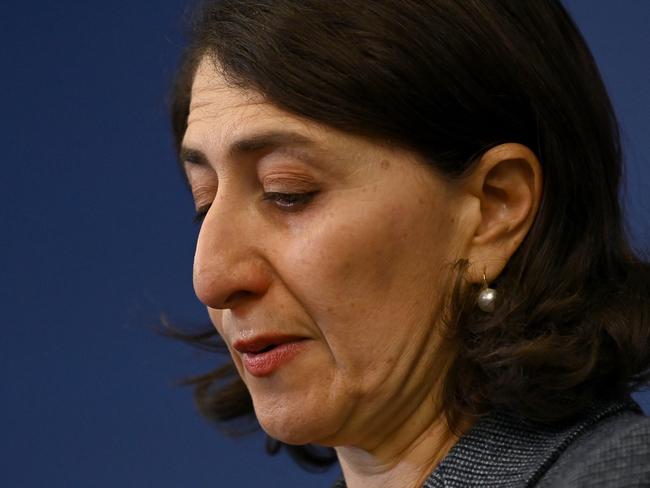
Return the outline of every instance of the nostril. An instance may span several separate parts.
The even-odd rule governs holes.
[[[225,302],[226,306],[231,306],[233,303],[245,298],[253,294],[252,292],[244,290],[239,290],[229,295]]]

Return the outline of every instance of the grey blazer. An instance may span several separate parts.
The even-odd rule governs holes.
[[[650,417],[646,417],[637,403],[632,398],[623,400],[610,402],[597,402],[576,421],[552,427],[534,423],[497,411],[482,417],[457,443],[426,480],[422,488],[527,488],[650,488]],[[334,486],[344,488],[346,484],[341,480]]]

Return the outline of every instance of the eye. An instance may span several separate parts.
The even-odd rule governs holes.
[[[277,207],[285,211],[296,211],[301,207],[310,202],[318,191],[310,191],[312,192],[293,193],[267,192],[263,194],[263,201],[273,201]],[[207,204],[197,209],[194,217],[193,222],[197,224],[201,224],[210,208],[212,204]]]
[[[318,191],[313,191],[309,192],[297,193],[265,192],[262,200],[274,202],[277,207],[286,211],[295,211],[310,202]]]
[[[193,221],[195,223],[200,224],[206,215],[211,205],[211,203],[217,191],[217,185],[215,181],[210,183],[206,183],[198,184],[191,189],[193,198],[195,202],[209,202],[197,208]]]
[[[193,222],[197,224],[201,224],[210,208],[211,204],[208,204],[198,208],[193,219]]]

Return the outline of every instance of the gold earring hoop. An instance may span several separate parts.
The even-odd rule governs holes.
[[[483,287],[479,294],[477,299],[477,303],[480,309],[485,312],[493,312],[495,308],[495,304],[497,297],[497,291],[494,289],[489,287],[487,282],[485,270],[483,273]]]

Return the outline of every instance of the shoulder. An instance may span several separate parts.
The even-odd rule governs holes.
[[[638,412],[627,411],[597,423],[573,441],[552,465],[537,485],[539,488],[556,487],[600,487],[604,488],[645,487],[650,486],[650,418]]]
[[[551,424],[535,422],[503,410],[495,410],[478,420],[468,433],[462,436],[425,482],[424,488],[495,488],[500,487],[521,488],[613,488],[650,487],[650,418],[646,417],[637,403],[629,397],[611,400],[596,400],[581,414],[563,422]]]

